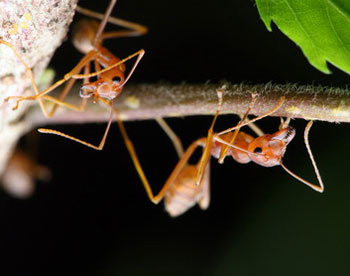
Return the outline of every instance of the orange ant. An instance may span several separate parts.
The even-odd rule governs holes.
[[[40,93],[35,82],[32,70],[28,66],[10,43],[0,40],[0,43],[5,45],[12,49],[14,53],[30,73],[33,87],[35,91],[35,96],[15,96],[6,98],[5,101],[16,98],[16,104],[13,109],[17,109],[20,101],[27,100],[39,100],[43,114],[47,117],[52,117],[57,109],[58,104],[77,111],[84,111],[87,98],[92,98],[94,102],[101,101],[111,108],[108,124],[98,147],[89,143],[58,131],[49,129],[39,129],[39,132],[59,135],[75,141],[97,150],[102,150],[112,121],[113,107],[113,100],[121,93],[123,88],[133,73],[145,52],[143,49],[121,60],[101,45],[104,39],[140,35],[147,32],[147,28],[138,24],[116,18],[110,17],[112,10],[116,3],[116,0],[111,0],[104,16],[100,24],[95,21],[89,20],[82,21],[75,30],[73,42],[76,47],[85,54],[85,55],[74,68],[61,79]],[[63,101],[66,96],[69,92],[77,79],[84,79],[83,84],[80,89],[80,94],[82,101],[79,106],[67,103]],[[109,32],[103,32],[106,25],[107,21],[128,28],[128,30]],[[58,99],[47,95],[49,93],[68,80],[68,82],[62,92]],[[127,76],[125,76],[126,67],[125,62],[135,57],[137,57],[133,66]],[[100,14],[79,7],[79,11],[93,17],[101,18]],[[50,112],[47,111],[42,101],[43,99],[55,103]],[[96,71],[91,73],[91,62],[94,64]],[[89,78],[97,76],[97,80],[93,82],[89,82]],[[84,74],[79,73],[84,69]]]
[[[221,164],[225,157],[231,155],[235,161],[245,164],[252,161],[262,166],[269,167],[280,165],[291,175],[310,187],[315,190],[322,193],[324,189],[323,183],[312,154],[308,139],[309,131],[312,125],[312,121],[309,122],[305,130],[304,137],[305,143],[320,186],[317,186],[301,178],[286,168],[282,161],[287,146],[295,136],[295,128],[288,126],[289,120],[283,121],[279,130],[273,134],[263,134],[261,130],[255,126],[251,126],[254,122],[270,115],[280,108],[285,100],[283,96],[278,103],[273,109],[262,115],[246,122],[249,113],[256,100],[256,96],[254,93],[251,104],[239,123],[234,127],[215,134],[213,131],[214,126],[222,105],[222,90],[217,91],[219,100],[217,110],[210,127],[207,136],[196,140],[190,145],[180,159],[158,194],[154,195],[148,181],[143,172],[135,152],[130,146],[128,146],[131,156],[140,176],[148,197],[153,203],[158,204],[163,198],[166,211],[173,217],[181,215],[196,204],[203,210],[209,207],[210,199],[210,193],[209,166],[210,156],[217,158]],[[195,165],[188,164],[188,161],[198,147],[204,148],[199,162]],[[248,124],[258,134],[258,138],[254,138],[250,135],[241,131],[240,128]]]
[[[265,134],[261,131],[256,131],[252,125],[256,121],[267,116],[265,114],[244,123],[257,97],[253,94],[253,99],[251,105],[237,126],[225,130],[213,135],[214,143],[207,145],[201,160],[207,160],[206,155],[211,154],[218,159],[218,163],[223,163],[225,157],[231,155],[235,161],[245,164],[251,161],[259,165],[266,167],[280,166],[289,174],[314,190],[323,194],[324,188],[322,179],[312,153],[308,137],[313,121],[309,120],[304,132],[304,142],[314,169],[319,185],[313,184],[297,175],[291,171],[283,164],[282,159],[286,151],[287,145],[291,142],[297,132],[293,127],[289,126],[290,118],[285,121],[281,119],[280,129],[276,132],[272,134]],[[250,135],[240,131],[240,128],[248,124],[259,136],[255,139]],[[284,98],[282,96],[279,103],[272,111],[274,112],[283,104]],[[201,172],[198,172],[197,184],[198,186],[201,176]],[[212,126],[208,133],[209,138],[213,132]],[[202,162],[202,167],[206,164]],[[216,154],[220,151],[220,155]]]

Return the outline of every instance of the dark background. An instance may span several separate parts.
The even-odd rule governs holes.
[[[229,159],[222,166],[212,160],[212,203],[205,213],[196,207],[175,220],[167,215],[162,204],[155,206],[149,202],[130,160],[116,125],[113,125],[104,150],[98,152],[58,137],[40,135],[39,162],[52,168],[53,178],[50,183],[38,183],[35,194],[28,200],[13,199],[4,192],[0,192],[0,249],[3,255],[0,275],[148,275],[349,275],[350,234],[350,191],[348,175],[350,149],[348,143],[350,129],[348,125],[316,122],[311,132],[310,141],[326,187],[325,194],[318,194],[290,176],[280,168],[264,168],[254,164],[240,165]],[[131,81],[135,83],[154,83],[162,80],[178,83],[184,81],[193,83],[216,82],[225,79],[233,83],[281,83],[318,84],[345,88],[349,79],[346,74],[331,66],[333,74],[325,75],[310,66],[299,48],[274,27],[274,32],[269,33],[260,19],[254,2],[245,0],[229,1],[159,1],[119,0],[113,15],[147,25],[150,33],[143,37],[118,39],[104,45],[119,57],[124,57],[142,48],[147,51]],[[158,191],[176,163],[177,157],[168,139],[154,121],[128,122],[126,127],[136,147],[152,187]],[[297,137],[289,146],[284,161],[293,171],[309,180],[316,181],[301,135],[307,122],[301,120],[292,121],[297,130]],[[183,140],[185,148],[194,140],[206,134],[212,118],[203,116],[167,120]],[[68,40],[58,49],[51,65],[61,76],[72,68],[81,56]],[[56,128],[97,144],[105,128],[104,124],[56,126]],[[109,1],[80,1],[81,6],[103,12]],[[276,131],[279,122],[277,118],[267,118],[258,123],[267,132]],[[233,115],[220,117],[216,129],[233,125],[237,119]]]

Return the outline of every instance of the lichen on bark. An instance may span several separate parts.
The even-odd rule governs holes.
[[[77,2],[77,0],[42,0],[26,1],[9,0],[5,1],[0,1],[0,39],[7,42],[11,43],[32,70],[38,83],[41,74],[48,64],[57,47],[59,47],[67,34],[69,26],[72,21]],[[17,112],[13,112],[10,103],[3,103],[3,99],[8,96],[23,95],[32,93],[30,77],[24,66],[20,62],[10,49],[4,45],[0,45],[0,119],[1,123],[0,136],[0,176],[4,168],[5,164],[17,141],[23,134],[31,128],[30,122],[20,120],[29,107],[31,102],[24,103]]]

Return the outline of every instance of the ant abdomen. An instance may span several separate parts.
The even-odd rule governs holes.
[[[179,216],[198,203],[201,209],[207,209],[209,205],[209,165],[206,169],[201,185],[199,186],[196,185],[196,179],[198,168],[196,165],[186,165],[182,170],[176,179],[166,192],[164,196],[164,200],[165,208],[169,215],[173,217]]]
[[[76,49],[80,51],[82,54],[86,54],[91,51],[94,50],[93,43],[97,31],[100,23],[94,20],[88,19],[83,19],[74,25],[73,30],[72,42]]]

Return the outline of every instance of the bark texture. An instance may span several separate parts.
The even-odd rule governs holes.
[[[0,2],[0,39],[7,42],[11,43],[28,65],[34,72],[37,83],[41,74],[48,64],[56,48],[60,46],[62,42],[65,38],[76,8],[77,0],[38,0],[28,1],[6,0]],[[8,103],[3,103],[3,99],[8,96],[31,94],[32,92],[30,77],[24,66],[20,62],[10,49],[4,45],[0,45],[0,123],[0,175],[2,174],[8,159],[20,136],[31,128],[31,124],[27,121],[20,120],[32,103],[27,102],[20,106],[19,110],[13,112],[11,108],[12,104]]]

